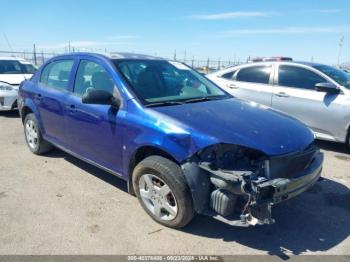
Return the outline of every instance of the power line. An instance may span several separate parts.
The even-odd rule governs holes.
[[[4,32],[3,36],[4,34],[5,41],[6,41],[9,48],[12,53],[13,51],[13,50],[11,45],[8,39],[6,34]]]

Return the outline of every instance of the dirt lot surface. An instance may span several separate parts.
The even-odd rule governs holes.
[[[191,254],[280,254],[288,256],[292,254],[350,254],[350,155],[343,145],[324,142],[317,142],[325,153],[325,161],[323,175],[324,179],[303,195],[273,208],[273,215],[277,222],[273,225],[244,228],[231,227],[206,217],[197,216],[189,226],[182,230],[174,230],[161,226],[148,217],[139,205],[137,199],[126,193],[126,183],[59,150],[55,150],[45,157],[32,155],[25,145],[21,121],[16,113],[0,112],[0,254]]]

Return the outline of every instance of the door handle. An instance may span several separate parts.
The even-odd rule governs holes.
[[[275,94],[276,96],[281,97],[289,97],[289,95],[287,93],[283,92],[277,92],[279,93]]]
[[[228,88],[234,89],[238,89],[238,86],[234,84],[231,83],[226,85]]]
[[[40,94],[36,94],[34,97],[35,100],[39,102],[41,101],[42,97],[42,95]]]
[[[77,110],[76,106],[73,104],[69,105],[66,106],[68,107],[66,107],[69,112],[71,113],[75,113]]]

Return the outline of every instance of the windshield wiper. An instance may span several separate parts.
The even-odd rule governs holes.
[[[162,102],[158,102],[147,104],[146,107],[151,107],[164,106],[179,105],[183,104],[183,102],[177,101],[166,101]]]
[[[189,103],[194,103],[199,102],[210,101],[215,100],[222,99],[222,97],[212,96],[205,96],[203,97],[193,98],[185,100],[177,101],[167,101],[151,103],[146,105],[146,107],[151,107],[164,106],[179,105]]]
[[[218,97],[213,97],[206,96],[202,97],[194,98],[183,101],[185,103],[193,103],[200,102],[209,101],[221,99]]]

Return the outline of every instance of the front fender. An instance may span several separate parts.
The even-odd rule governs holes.
[[[137,149],[143,146],[152,146],[160,149],[166,152],[174,158],[179,164],[190,155],[198,150],[197,146],[193,143],[191,132],[185,127],[170,118],[166,118],[166,116],[161,116],[152,110],[146,109],[141,107],[133,100],[128,100],[128,111],[123,120],[125,129],[123,133],[124,157],[125,161],[128,161]]]
[[[127,131],[123,134],[127,134],[123,148],[123,169],[125,174],[129,174],[129,168],[130,162],[133,158],[140,148],[149,147],[156,149],[165,153],[170,156],[178,163],[180,163],[184,161],[190,153],[189,150],[191,142],[191,137],[187,136],[181,138],[169,135],[165,135],[158,132],[154,130],[144,130],[141,134],[134,136],[130,135]],[[127,130],[130,130],[128,127]]]

